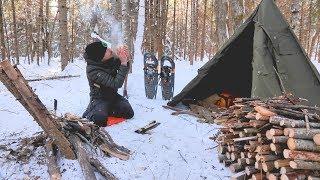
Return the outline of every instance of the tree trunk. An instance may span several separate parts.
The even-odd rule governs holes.
[[[195,41],[196,25],[196,21],[197,23],[196,18],[197,20],[196,13],[196,3],[198,2],[194,1],[191,1],[191,33],[190,38],[189,53],[189,57],[190,65],[193,65],[194,57],[196,52]]]
[[[171,50],[172,54],[172,58],[174,61],[175,57],[176,39],[176,0],[174,0],[173,20],[173,27],[172,42],[173,40]]]
[[[4,34],[4,30],[3,26],[4,28],[3,13],[2,0],[0,0],[0,39],[1,43],[0,41],[1,45],[0,43],[1,53],[1,59],[0,61],[5,60],[7,58],[6,55],[6,50]]]
[[[69,60],[68,47],[68,33],[67,28],[68,30],[67,23],[67,1],[65,0],[58,0],[59,19],[59,33],[60,41],[59,45],[61,57],[61,69],[64,70],[67,65]]]
[[[226,13],[225,5],[223,0],[216,0],[215,7],[216,26],[217,27],[216,30],[217,42],[219,49],[221,46],[227,38],[226,19],[227,11]]]
[[[17,28],[16,15],[16,10],[14,0],[11,0],[12,10],[13,23],[14,37],[14,43],[15,55],[16,63],[19,64],[19,53],[18,38]]]
[[[300,2],[302,1],[298,0],[291,0],[291,25],[293,30],[295,34],[298,38],[299,40],[300,38],[299,36],[300,32],[300,26],[301,12],[300,14],[301,7]]]
[[[49,31],[50,33],[49,23],[50,9],[49,4],[50,6],[50,0],[46,0],[46,8],[45,13],[46,11],[45,26],[45,49],[47,50],[48,58],[48,65],[50,64],[50,60],[52,55],[52,50],[51,46],[49,42],[50,42],[50,35]]]
[[[234,30],[235,30],[242,24],[243,16],[243,7],[242,2],[243,4],[242,0],[231,0],[231,5],[233,13],[234,26]]]
[[[184,59],[186,59],[187,52],[188,48],[188,43],[189,45],[188,41],[189,37],[188,32],[188,20],[189,4],[189,0],[187,0],[186,3],[185,17],[184,32],[184,44],[183,42],[184,50]]]
[[[206,17],[207,11],[207,0],[204,0],[204,11],[203,20],[202,31],[201,35],[202,33],[201,42],[201,55],[200,60],[203,61],[204,56],[205,46],[206,42],[205,44],[206,33],[205,28],[206,30],[206,23],[207,15]]]

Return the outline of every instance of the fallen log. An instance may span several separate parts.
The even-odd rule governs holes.
[[[33,79],[31,79],[25,80],[28,82],[40,81],[47,80],[51,80],[64,79],[76,77],[80,77],[80,75],[67,75],[63,76],[59,76],[45,77]]]

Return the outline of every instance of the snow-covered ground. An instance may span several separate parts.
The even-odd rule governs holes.
[[[123,123],[106,128],[117,143],[126,147],[133,151],[131,157],[128,161],[122,161],[116,158],[110,158],[99,155],[99,157],[110,171],[121,179],[212,179],[219,178],[223,179],[230,174],[218,163],[216,149],[211,149],[216,144],[207,138],[216,132],[214,125],[202,124],[197,122],[197,119],[186,115],[178,116],[172,116],[170,110],[165,110],[161,106],[167,103],[161,99],[160,87],[157,100],[150,100],[145,97],[142,65],[142,56],[137,56],[134,66],[133,73],[129,77],[128,90],[129,96],[129,100],[132,105],[135,112],[134,118]],[[27,79],[43,76],[62,75],[70,74],[75,75],[81,75],[80,77],[61,80],[41,81],[30,83],[46,106],[51,110],[53,109],[53,99],[58,99],[58,114],[63,114],[66,112],[74,112],[80,116],[86,107],[89,100],[89,90],[85,74],[85,62],[80,59],[70,64],[64,72],[59,72],[59,64],[56,59],[50,66],[43,64],[39,67],[35,65],[30,65],[22,64],[19,67]],[[21,137],[27,137],[42,130],[23,107],[15,99],[1,83],[0,88],[0,144],[13,141]],[[21,179],[26,174],[30,174],[30,176],[40,176],[42,180],[48,177],[42,155],[44,149],[40,148],[35,154],[36,158],[33,158],[29,164],[20,164],[9,162],[5,159],[1,157],[0,164],[0,173],[2,178],[15,179]],[[189,81],[196,75],[198,69],[204,62],[198,62],[193,66],[189,66],[187,61],[177,61],[176,80],[176,89],[175,93],[179,92],[185,85]],[[78,179],[82,177],[81,171],[77,161],[73,161],[61,159],[59,163],[63,172],[63,179]],[[151,135],[141,135],[134,133],[135,130],[147,124],[154,119],[162,124],[152,131]],[[123,92],[120,88],[119,92]]]

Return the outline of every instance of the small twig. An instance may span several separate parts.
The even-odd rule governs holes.
[[[216,145],[216,146],[210,148],[204,149],[207,150],[211,150],[216,148],[220,145]]]
[[[188,164],[187,160],[183,157],[180,151],[181,150],[178,150],[179,154],[184,161]]]
[[[14,114],[19,114],[19,113],[11,111],[7,109],[0,109],[0,111],[8,112]]]

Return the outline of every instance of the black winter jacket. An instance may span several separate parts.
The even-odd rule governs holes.
[[[87,63],[86,72],[90,88],[90,95],[91,99],[101,99],[101,98],[106,100],[113,101],[117,96],[117,92],[118,88],[122,87],[123,84],[126,76],[128,72],[128,66],[123,66],[118,58],[114,58],[110,59],[105,63],[98,61],[90,60],[86,54],[84,54],[84,58],[85,58]]]

